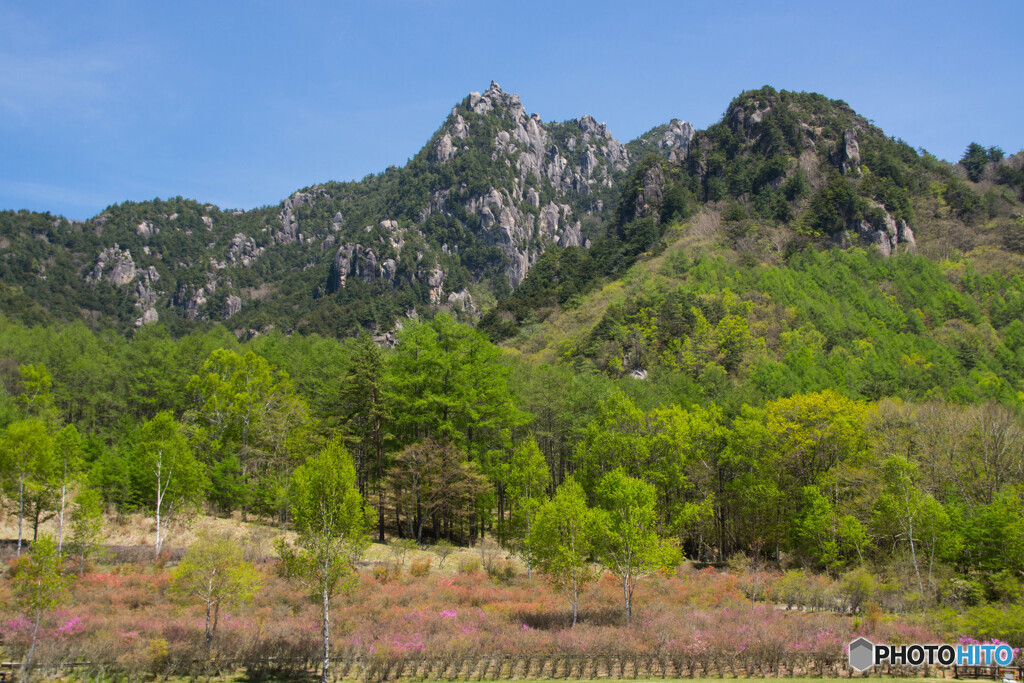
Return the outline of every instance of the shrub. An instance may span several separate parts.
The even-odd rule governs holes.
[[[961,607],[970,607],[980,604],[984,598],[984,589],[980,582],[954,577],[946,581],[940,588],[940,593],[943,603]]]
[[[380,564],[374,567],[373,570],[373,578],[380,583],[385,584],[397,579],[401,577],[401,567],[397,565]]]
[[[401,567],[405,566],[406,559],[409,553],[418,549],[418,545],[414,539],[396,539],[391,541],[388,547],[394,558],[396,566]]]
[[[432,549],[438,557],[438,568],[443,569],[448,559],[455,550],[455,546],[449,541],[445,539],[440,539]]]
[[[481,565],[478,559],[470,557],[464,557],[459,559],[457,567],[457,571],[462,574],[472,574],[480,571]]]
[[[515,565],[511,562],[506,560],[499,560],[488,563],[486,567],[486,572],[491,579],[499,583],[509,583],[517,574]]]
[[[858,612],[870,600],[874,597],[877,589],[877,582],[867,569],[860,567],[845,574],[840,581],[839,590],[839,595],[843,602],[846,610],[852,613]]]
[[[411,564],[409,571],[410,576],[418,578],[426,576],[430,573],[431,559],[427,557],[415,559]]]

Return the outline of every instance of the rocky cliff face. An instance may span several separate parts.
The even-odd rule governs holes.
[[[606,197],[616,177],[630,166],[630,152],[609,133],[607,127],[589,115],[563,123],[544,123],[538,114],[528,115],[518,95],[504,92],[494,81],[484,93],[472,93],[455,108],[434,141],[430,158],[435,166],[457,166],[460,156],[485,154],[484,160],[496,171],[488,174],[495,183],[481,192],[465,192],[459,187],[437,187],[431,194],[427,213],[453,213],[452,201],[459,201],[463,210],[479,219],[479,236],[502,251],[506,262],[506,277],[513,288],[522,281],[530,267],[549,245],[586,246],[581,220],[588,215],[600,215],[606,207]]]
[[[246,330],[266,324],[268,305],[274,314],[330,308],[330,301],[339,302],[331,317],[370,297],[387,301],[374,307],[372,326],[364,313],[351,319],[386,333],[398,319],[423,311],[447,309],[469,320],[480,314],[473,295],[485,290],[519,286],[541,254],[551,246],[588,248],[604,222],[618,216],[620,180],[629,173],[638,157],[612,135],[607,126],[588,114],[565,122],[547,122],[524,107],[520,98],[492,82],[485,91],[471,93],[452,109],[442,126],[408,164],[352,183],[327,182],[298,190],[278,205],[241,213],[180,199],[116,205],[80,227],[88,236],[84,263],[78,264],[78,276],[93,289],[112,287],[123,291],[122,302],[137,327],[154,322],[228,320]],[[646,142],[668,159],[686,159],[694,129],[688,123],[673,119]],[[639,211],[648,212],[661,202],[664,179],[652,178],[644,186]],[[278,312],[273,301],[288,298],[293,303]],[[251,309],[256,302],[265,312],[260,315]]]
[[[281,206],[280,219],[285,238],[317,240],[320,229],[302,217],[326,202],[336,210],[329,231],[338,235],[325,238],[323,244],[334,252],[325,287],[328,293],[341,292],[355,277],[365,283],[384,281],[390,290],[406,283],[424,288],[426,306],[458,301],[460,310],[473,315],[476,306],[466,305],[465,287],[445,284],[451,280],[453,260],[468,267],[471,280],[485,276],[471,255],[488,248],[500,256],[500,273],[513,288],[523,280],[532,265],[548,246],[590,246],[585,226],[589,217],[596,223],[614,211],[618,180],[634,162],[627,148],[613,137],[605,125],[589,115],[561,123],[545,123],[538,114],[528,114],[517,94],[509,94],[493,81],[487,91],[471,93],[452,110],[444,124],[407,168],[387,171],[382,179],[401,178],[414,167],[432,180],[419,205],[387,215],[365,215],[373,222],[357,229],[342,218],[353,212],[351,205],[330,187],[317,187],[295,194]],[[694,129],[690,125],[674,119],[660,142],[667,153],[683,159]],[[433,232],[441,232],[455,239],[434,237]],[[417,246],[402,251],[407,242]]]

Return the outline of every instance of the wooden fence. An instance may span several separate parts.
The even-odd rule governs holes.
[[[488,681],[556,679],[573,680],[588,679],[621,680],[644,679],[739,678],[787,678],[791,677],[854,678],[902,677],[1001,679],[1006,672],[1014,672],[1018,681],[1024,681],[1024,669],[1008,669],[997,667],[943,667],[879,666],[862,673],[852,670],[845,660],[828,662],[789,658],[776,662],[756,662],[734,658],[696,658],[668,655],[643,655],[624,653],[590,653],[561,655],[506,655],[461,657],[432,657],[428,655],[393,657],[332,657],[329,669],[330,681],[360,681],[368,683],[395,681]],[[225,659],[213,660],[169,661],[158,667],[145,670],[124,671],[122,662],[67,662],[43,664],[39,670],[44,674],[56,675],[74,672],[79,679],[139,681],[146,678],[172,675],[206,678],[244,672],[248,681],[275,681],[320,676],[321,660],[270,658],[258,661]],[[8,682],[14,679],[21,664],[16,662],[1,662],[0,669]]]

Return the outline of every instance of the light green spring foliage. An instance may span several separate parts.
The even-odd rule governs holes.
[[[237,508],[263,514],[274,514],[276,498],[264,490],[273,487],[276,474],[291,467],[309,453],[312,437],[308,403],[296,394],[293,384],[287,373],[274,367],[263,357],[251,351],[242,354],[230,349],[218,349],[204,362],[200,371],[189,380],[187,390],[194,402],[194,409],[187,411],[185,418],[191,429],[191,441],[200,457],[217,474],[219,479],[231,483],[216,502],[221,509],[228,512]]]
[[[8,506],[18,516],[18,547],[20,552],[23,535],[23,523],[25,519],[41,522],[51,510],[57,493],[54,484],[58,469],[54,451],[53,440],[46,423],[40,417],[12,422],[0,437],[0,477]]]
[[[327,444],[317,455],[311,457],[292,474],[290,491],[292,516],[298,536],[296,548],[279,539],[276,546],[287,575],[305,587],[313,599],[320,600],[322,607],[321,630],[323,641],[322,683],[326,683],[329,677],[330,651],[330,602],[337,593],[352,590],[357,582],[355,563],[369,544],[368,529],[368,510],[364,509],[351,456],[338,438]]]
[[[221,606],[228,606],[250,601],[261,587],[262,581],[259,573],[252,564],[244,559],[241,548],[233,538],[217,536],[207,532],[202,534],[189,548],[181,562],[172,573],[170,585],[172,593],[186,600],[195,600],[204,605],[206,610],[206,643],[210,643],[215,635]]]
[[[573,626],[576,622],[579,591],[596,577],[590,561],[598,536],[598,516],[588,507],[584,489],[571,477],[559,486],[553,498],[539,506],[527,540],[528,553],[539,569],[552,584],[564,592],[573,610]]]
[[[72,577],[63,574],[63,564],[59,555],[56,542],[49,536],[44,534],[33,545],[31,555],[21,559],[11,582],[17,604],[33,624],[30,647],[23,661],[19,680],[27,680],[31,669],[34,650],[41,623],[48,613],[69,602],[69,589]]]
[[[78,558],[79,574],[83,573],[86,560],[98,554],[102,549],[101,542],[103,538],[103,502],[100,493],[94,489],[88,488],[81,488],[75,499],[70,516],[71,527],[69,539],[67,545],[70,556]]]
[[[44,534],[33,544],[31,553],[19,563],[18,568],[11,580],[12,587],[18,605],[35,624],[41,614],[65,604],[69,598],[69,592],[71,577],[64,575],[62,562],[58,555],[55,541],[48,535]]]
[[[27,413],[32,416],[51,422],[55,417],[53,398],[51,393],[52,383],[52,376],[43,363],[20,365],[19,372],[22,382],[23,392],[18,397],[19,402],[23,404]]]
[[[521,540],[529,535],[533,521],[551,483],[551,476],[549,467],[535,440],[532,435],[513,450],[505,478],[506,490],[510,505],[512,517],[512,535]],[[528,542],[525,548],[529,556]]]
[[[599,529],[598,555],[609,571],[620,580],[623,590],[626,624],[631,620],[632,597],[638,581],[662,568],[673,568],[682,560],[678,549],[661,538],[658,532],[654,487],[650,484],[627,475],[619,468],[603,476],[597,488],[598,518]]]
[[[501,351],[490,343],[480,332],[460,324],[447,314],[440,314],[430,321],[405,326],[388,364],[389,399],[398,422],[400,438],[406,443],[427,436],[442,440],[450,440],[467,449],[474,458],[486,456],[488,451],[501,443],[503,429],[525,424],[529,417],[512,403],[507,382],[510,370],[502,361]]]
[[[691,490],[690,471],[694,462],[709,462],[725,445],[728,433],[722,411],[714,405],[707,407],[691,406],[688,410],[676,405],[662,406],[645,412],[622,392],[615,392],[597,406],[598,418],[588,425],[576,451],[581,470],[582,483],[588,491],[594,491],[603,475],[619,467],[630,477],[643,479],[655,486],[662,524],[680,533],[707,516],[709,511],[702,501],[687,500]]]
[[[133,473],[137,480],[138,489],[147,493],[145,504],[149,510],[155,509],[157,497],[161,498],[161,505],[175,509],[181,514],[189,514],[197,510],[204,497],[208,483],[205,468],[196,457],[183,429],[170,412],[163,411],[142,426],[137,445],[132,455]]]
[[[357,488],[355,471],[351,456],[339,440],[334,440],[294,471],[290,486],[291,513],[298,536],[296,548],[279,541],[277,547],[288,573],[318,597],[334,595],[345,579],[353,576],[354,564],[369,544],[367,515]]]
[[[182,427],[168,411],[163,411],[142,426],[137,444],[131,456],[135,489],[141,493],[143,507],[156,516],[156,531],[155,552],[159,554],[166,536],[168,525],[172,518],[187,518],[197,513],[206,493],[209,484],[205,467],[196,457]]]

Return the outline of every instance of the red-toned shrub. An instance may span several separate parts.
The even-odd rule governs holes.
[[[413,560],[410,566],[409,571],[410,576],[420,578],[427,576],[430,572],[431,562],[431,558],[427,557]]]

